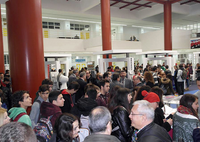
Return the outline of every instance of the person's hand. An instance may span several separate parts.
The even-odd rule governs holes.
[[[171,125],[173,124],[173,118],[172,120],[171,118],[166,121]]]

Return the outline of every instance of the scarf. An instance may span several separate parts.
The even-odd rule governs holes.
[[[177,111],[183,114],[189,114],[194,116],[194,115],[190,109],[182,105],[180,105],[177,109]]]

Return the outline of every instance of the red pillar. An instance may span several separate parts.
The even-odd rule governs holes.
[[[0,73],[4,73],[5,72],[4,65],[4,54],[3,43],[2,30],[2,23],[1,10],[1,4],[0,7]]]
[[[45,79],[44,62],[43,40],[42,27],[42,17],[41,0],[10,0],[6,2],[7,21],[8,33],[8,42],[10,62],[10,71],[12,79],[12,84],[13,92],[20,90],[28,90],[33,100],[43,79]]]
[[[172,31],[171,33],[172,29],[172,24],[171,9],[171,3],[170,1],[166,1],[164,4],[164,49],[167,50],[172,50]]]
[[[110,0],[101,0],[101,13],[102,29],[102,46],[103,50],[102,48],[103,51],[108,50],[112,50],[111,43],[111,27],[110,12]],[[107,58],[106,54],[105,56],[104,54],[103,58]],[[109,55],[109,58],[112,58],[112,55]],[[109,66],[113,65],[111,64],[113,63],[109,63]]]

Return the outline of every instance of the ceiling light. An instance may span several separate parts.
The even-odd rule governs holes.
[[[132,27],[135,27],[148,29],[161,29],[159,28],[151,27],[147,27],[141,26],[132,25]]]

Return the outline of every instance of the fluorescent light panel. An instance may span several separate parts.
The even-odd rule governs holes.
[[[141,26],[132,25],[132,27],[135,27],[148,29],[161,29],[159,28],[151,27],[147,27]]]

